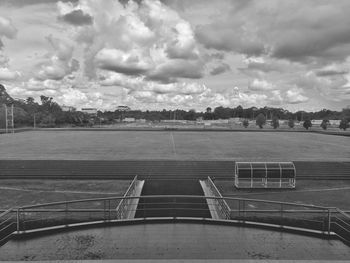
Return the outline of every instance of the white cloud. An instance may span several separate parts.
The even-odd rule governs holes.
[[[287,91],[285,95],[286,97],[286,101],[291,104],[296,104],[306,102],[310,99],[309,98],[303,95],[303,91],[302,89],[297,87],[293,87]]]
[[[16,38],[17,30],[10,19],[0,16],[0,41],[2,36],[9,38],[10,39]],[[1,49],[1,45],[0,43],[0,47]]]
[[[265,80],[254,79],[249,85],[249,89],[253,91],[270,91],[276,88],[273,84],[268,82]]]
[[[47,39],[53,49],[53,53],[50,54],[50,58],[45,60],[42,64],[39,71],[36,76],[38,80],[45,80],[50,79],[55,80],[59,80],[79,69],[79,62],[72,58],[74,47],[71,45],[59,39],[55,38],[50,35]]]
[[[20,73],[16,71],[12,71],[7,68],[0,68],[0,80],[9,81],[17,79],[20,75]]]

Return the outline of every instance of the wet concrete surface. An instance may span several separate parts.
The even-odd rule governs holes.
[[[350,248],[338,240],[326,240],[314,237],[265,230],[253,228],[247,228],[232,226],[215,225],[188,223],[158,223],[156,224],[144,224],[94,228],[40,236],[30,239],[12,240],[0,248],[0,260],[69,260],[92,259],[197,259],[237,259],[288,260],[348,260],[350,256]]]
[[[151,217],[188,217],[211,218],[208,206],[205,199],[191,198],[165,198],[160,197],[156,198],[140,198],[139,204],[135,216],[136,218]],[[142,190],[141,196],[154,195],[193,195],[204,196],[203,190],[198,180],[157,179],[147,179]]]

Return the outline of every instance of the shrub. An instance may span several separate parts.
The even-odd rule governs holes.
[[[260,113],[256,118],[256,125],[259,126],[260,130],[261,129],[264,127],[262,126],[266,124],[266,119],[264,114]]]
[[[271,126],[275,129],[277,129],[279,126],[279,119],[277,117],[273,117],[271,124]]]
[[[246,129],[249,125],[249,121],[245,119],[244,121],[243,119],[243,125]]]
[[[312,125],[311,120],[305,120],[303,124],[303,127],[307,130],[312,127]]]
[[[289,119],[288,121],[288,125],[290,128],[294,128],[295,124],[295,123],[293,119]]]
[[[329,120],[325,120],[327,119],[323,120],[321,124],[320,123],[320,127],[324,130],[326,130],[329,124]]]
[[[340,122],[339,127],[339,129],[343,129],[345,132],[347,128],[350,128],[350,124],[349,123],[346,119],[342,119]]]

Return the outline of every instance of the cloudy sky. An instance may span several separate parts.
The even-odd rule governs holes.
[[[281,107],[294,111],[299,110],[340,109],[350,105],[350,0],[296,0],[292,1],[272,0],[140,0],[136,1],[108,0],[0,0],[0,81],[14,98],[38,97],[43,94],[52,97],[61,104],[72,106],[114,110],[117,105],[127,105],[135,109],[173,109],[178,108],[203,110],[207,107],[225,106],[232,107],[268,106]]]

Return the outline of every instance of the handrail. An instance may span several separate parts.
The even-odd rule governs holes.
[[[7,210],[0,214],[0,218],[8,214],[9,212],[10,214],[13,210],[13,208],[11,208]]]
[[[137,180],[137,175],[136,175],[133,180],[130,184],[127,190],[123,196],[123,198],[119,203],[116,209],[118,211],[120,208],[122,204],[122,201],[126,199],[123,199],[128,196],[131,190],[132,189],[134,188]]]
[[[47,203],[18,207],[18,209],[23,209],[40,207],[44,206],[59,205],[88,202],[97,201],[103,201],[123,199],[132,199],[147,198],[145,199],[152,198],[183,198],[204,199],[222,199],[236,201],[244,201],[257,202],[284,205],[290,205],[294,206],[314,208],[325,209],[338,209],[335,207],[328,207],[305,204],[286,202],[275,201],[259,199],[236,198],[234,197],[216,197],[214,196],[208,197],[196,195],[148,195],[146,196],[129,196],[125,197],[121,196],[89,199],[83,199],[67,201],[55,202]]]
[[[3,223],[11,223],[11,232],[15,228],[19,234],[27,230],[35,229],[39,229],[43,227],[63,225],[67,226],[71,223],[84,223],[97,221],[106,222],[117,221],[127,219],[118,215],[118,207],[125,212],[140,210],[138,211],[168,211],[173,210],[174,214],[173,218],[176,218],[176,211],[183,210],[181,211],[190,210],[195,211],[204,210],[214,211],[216,205],[212,203],[205,209],[200,208],[201,202],[198,203],[194,200],[214,200],[216,204],[222,205],[227,216],[219,219],[230,221],[235,220],[242,223],[249,222],[274,224],[281,227],[285,226],[300,227],[306,229],[313,229],[329,235],[335,233],[341,238],[350,242],[350,215],[339,209],[334,207],[327,207],[295,203],[265,200],[228,197],[221,196],[219,191],[219,196],[173,195],[126,196],[132,190],[136,183],[136,176],[124,196],[84,199],[40,204],[11,208],[0,214],[0,219],[4,217]],[[147,200],[158,198],[162,198],[161,203],[153,203],[161,207],[119,207],[121,203],[141,198],[142,198],[147,205]],[[82,204],[85,203],[95,202],[94,206],[72,206],[69,204]],[[116,200],[121,200],[117,207],[117,215],[115,208],[111,207],[111,203]],[[254,206],[250,206],[251,203],[262,203],[263,206],[257,205],[256,210]],[[294,213],[300,217],[287,217],[291,213]],[[8,232],[0,232],[4,236]],[[212,182],[209,177],[208,182]],[[177,203],[177,207],[172,205]],[[16,214],[11,216],[11,212]],[[189,198],[191,201],[184,200]],[[6,218],[10,215],[10,219]]]

